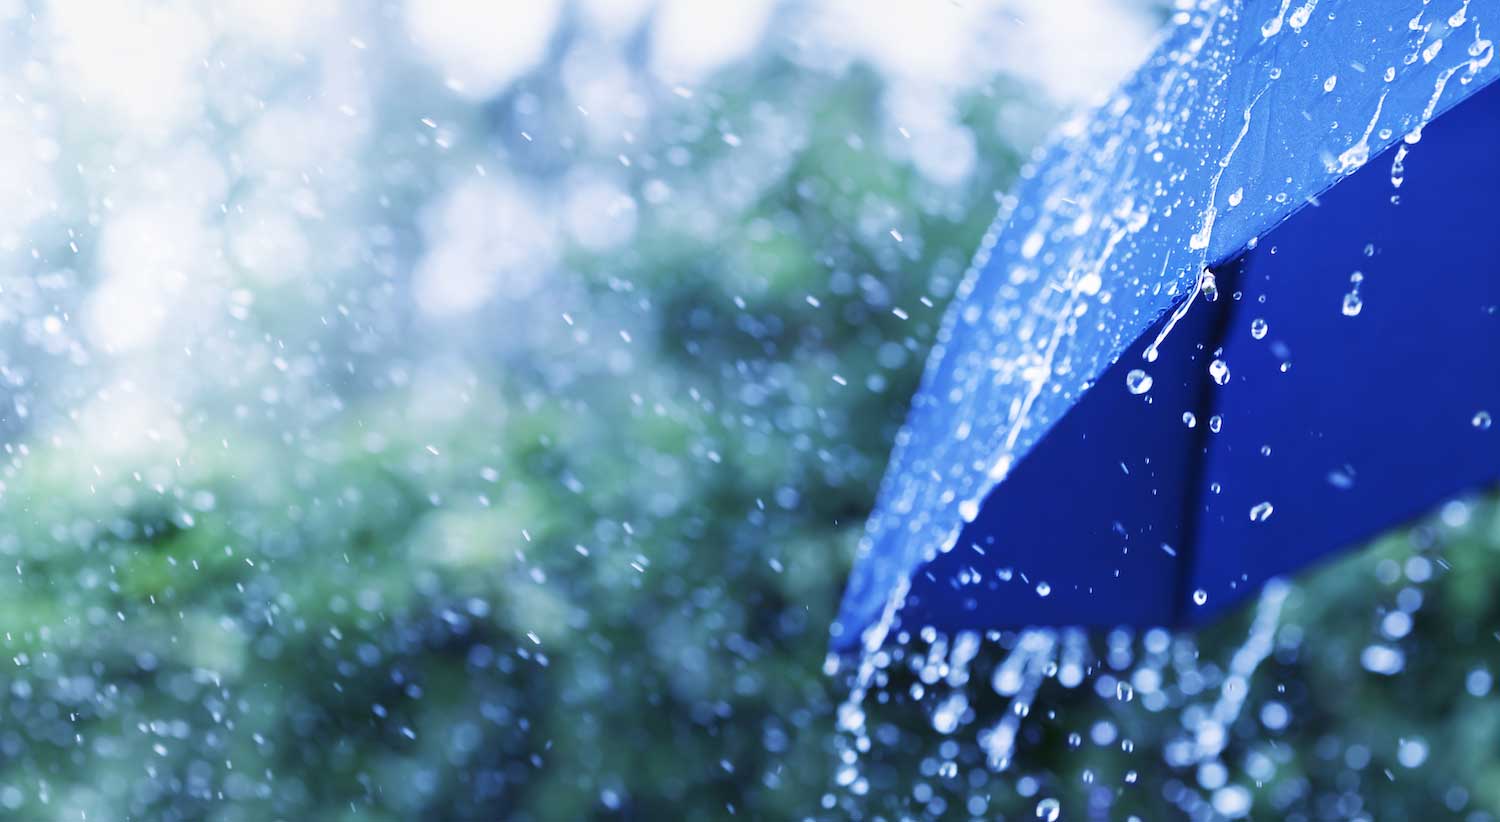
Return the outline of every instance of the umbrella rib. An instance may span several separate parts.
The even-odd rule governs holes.
[[[1201,499],[1201,487],[1207,471],[1207,448],[1211,425],[1209,421],[1215,409],[1216,390],[1220,387],[1196,368],[1198,379],[1194,408],[1203,422],[1188,431],[1194,440],[1187,470],[1188,480],[1184,485],[1183,516],[1183,561],[1178,564],[1175,581],[1171,589],[1175,598],[1170,611],[1172,625],[1182,625],[1191,621],[1187,606],[1187,588],[1191,583],[1197,563],[1199,523],[1205,508]],[[1214,312],[1202,351],[1210,354],[1226,342],[1232,314],[1232,301],[1218,302],[1205,301],[1204,305]],[[1247,261],[1242,251],[1240,257],[1231,261],[1223,270],[1226,286],[1239,281]]]

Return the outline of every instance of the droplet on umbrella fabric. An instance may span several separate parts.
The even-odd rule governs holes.
[[[1362,311],[1363,303],[1359,291],[1364,278],[1362,272],[1356,271],[1350,275],[1351,289],[1344,297],[1342,305],[1342,313],[1346,316],[1355,317]]]
[[[1130,393],[1138,395],[1148,392],[1152,386],[1153,381],[1150,375],[1141,369],[1133,369],[1126,375],[1126,385]]]

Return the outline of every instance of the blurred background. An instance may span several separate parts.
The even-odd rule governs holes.
[[[970,724],[1006,709],[986,684],[912,665],[868,701],[876,746],[851,782],[834,717],[847,688],[824,670],[828,626],[888,452],[947,300],[1026,158],[1058,123],[1107,91],[1148,52],[1170,8],[1147,0],[943,2],[604,0],[193,3],[0,0],[0,662],[0,816],[25,820],[265,820],[1054,817],[1081,818],[1407,818],[1493,819],[1500,810],[1500,705],[1490,694],[1497,647],[1500,519],[1488,500],[1462,500],[1296,588],[1222,757],[1208,764],[1170,751],[1247,636],[1250,611],[1201,637],[1098,636],[1099,668],[1151,657],[1158,672],[1124,691],[1047,683],[1007,772],[987,769]],[[951,724],[930,717],[944,691],[969,694]],[[1016,642],[1007,636],[977,652],[976,671]]]

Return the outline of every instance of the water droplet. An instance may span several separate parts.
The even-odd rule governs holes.
[[[1121,679],[1116,686],[1116,695],[1118,700],[1128,702],[1133,699],[1133,687],[1127,682]]]
[[[1249,517],[1251,521],[1258,522],[1262,522],[1268,519],[1273,512],[1274,508],[1272,504],[1268,501],[1263,501],[1253,506],[1249,512]]]
[[[1210,417],[1209,424],[1210,432],[1217,433],[1221,430],[1223,422],[1221,415],[1217,415],[1217,414]]]
[[[1042,819],[1045,822],[1056,822],[1060,815],[1060,804],[1058,800],[1054,798],[1045,798],[1037,803],[1035,815],[1038,819]]]
[[[1251,322],[1250,330],[1252,337],[1257,340],[1263,339],[1266,335],[1268,330],[1268,323],[1262,318],[1256,318]]]
[[[1040,251],[1045,239],[1041,233],[1033,232],[1027,236],[1023,242],[1020,250],[1023,258],[1030,259],[1034,258]]]
[[[1152,386],[1152,380],[1151,376],[1141,369],[1132,369],[1126,376],[1126,385],[1130,393],[1137,395],[1143,394],[1149,391]]]
[[[1037,583],[1035,590],[1038,595],[1039,596],[1044,598],[1050,595],[1051,591],[1051,585],[1045,581],[1041,581]]]
[[[1014,458],[1010,453],[999,456],[991,466],[988,473],[990,479],[997,482],[1003,479],[1007,476]]]
[[[1193,428],[1196,426],[1197,422],[1195,415],[1190,411],[1185,411],[1182,416],[1183,423],[1189,428]]]
[[[1345,316],[1356,316],[1361,312],[1363,305],[1359,292],[1364,276],[1361,271],[1355,271],[1350,274],[1351,291],[1345,295],[1342,306],[1342,311]]]
[[[1493,423],[1491,414],[1486,410],[1477,411],[1471,420],[1474,427],[1480,430],[1489,430]]]
[[[1237,206],[1243,201],[1243,187],[1238,188],[1228,196],[1228,205],[1232,207]]]
[[[1337,75],[1330,75],[1325,81],[1323,85],[1324,92],[1332,92],[1337,83]]]
[[[1214,381],[1221,386],[1227,384],[1230,378],[1230,372],[1226,362],[1224,360],[1215,358],[1209,366],[1209,372]]]
[[[1208,598],[1208,595],[1206,591],[1202,589],[1196,589],[1193,594],[1192,597],[1195,604],[1201,606],[1205,604]]]
[[[941,734],[951,734],[957,729],[965,713],[968,709],[968,701],[964,693],[960,692],[953,694],[943,701],[934,711],[932,722],[934,730]]]
[[[1205,269],[1200,276],[1200,290],[1203,296],[1207,301],[1212,302],[1216,301],[1219,295],[1215,275],[1210,271]]]
[[[959,505],[959,513],[965,522],[973,522],[977,517],[979,510],[979,500],[971,498],[962,501]]]

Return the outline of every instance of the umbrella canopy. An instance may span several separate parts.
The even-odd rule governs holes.
[[[1024,174],[1014,208],[997,222],[949,310],[880,491],[832,637],[836,650],[880,642],[891,626],[948,630],[1032,626],[1193,624],[1224,610],[1273,576],[1289,573],[1500,474],[1500,330],[1500,236],[1490,199],[1500,188],[1500,94],[1489,27],[1500,29],[1500,0],[1203,2],[1177,14],[1173,32],[1137,74],[1093,115],[1070,125]]]

